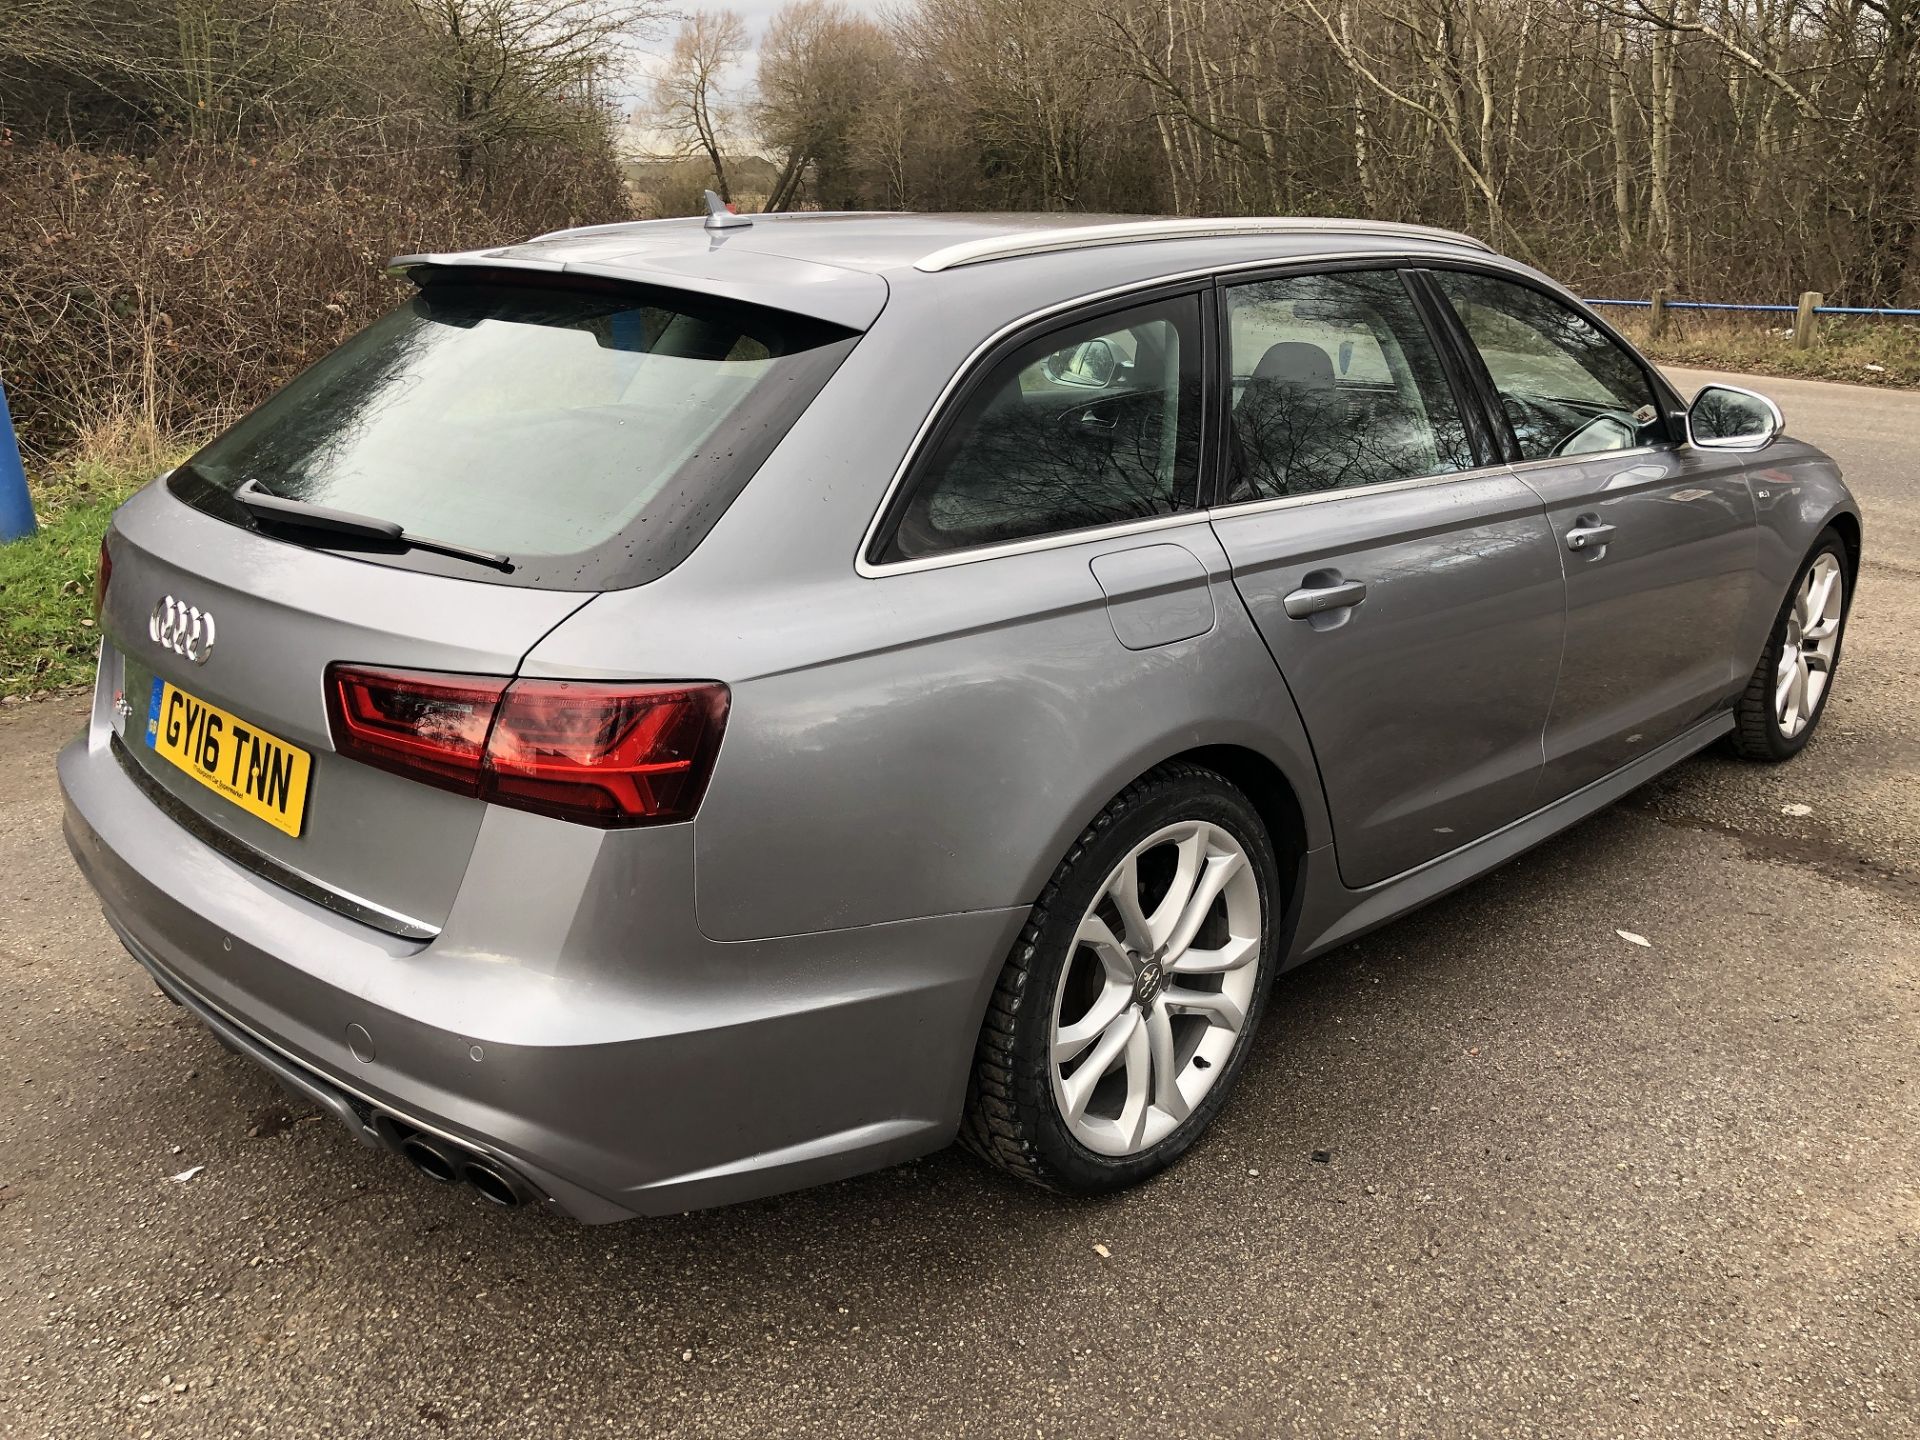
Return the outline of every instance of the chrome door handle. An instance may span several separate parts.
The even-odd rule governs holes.
[[[1367,591],[1365,583],[1356,579],[1322,586],[1298,589],[1286,595],[1283,600],[1283,606],[1288,618],[1299,620],[1329,611],[1353,607],[1363,601]]]
[[[1610,542],[1614,536],[1616,527],[1610,524],[1591,524],[1570,529],[1566,532],[1565,543],[1569,550],[1578,552],[1604,546]]]

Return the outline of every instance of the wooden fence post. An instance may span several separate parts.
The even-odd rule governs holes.
[[[1803,292],[1799,299],[1793,337],[1793,349],[1804,350],[1811,348],[1815,339],[1817,320],[1816,309],[1824,303],[1822,292]]]
[[[1648,333],[1651,340],[1660,338],[1664,330],[1666,315],[1666,306],[1669,292],[1665,287],[1652,289],[1650,302]]]

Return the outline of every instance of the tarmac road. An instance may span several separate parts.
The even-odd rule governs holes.
[[[1914,1435],[1920,1428],[1920,595],[1920,395],[1765,378],[1792,427],[1842,460],[1868,512],[1867,562],[1832,708],[1805,756],[1777,770],[1706,755],[1472,888],[1287,977],[1235,1102],[1183,1166],[1143,1190],[1100,1204],[1065,1202],[1002,1180],[958,1152],[833,1187],[717,1212],[600,1229],[488,1210],[360,1147],[220,1047],[122,955],[62,847],[51,758],[83,711],[71,698],[0,711],[0,1435],[55,1436],[1109,1435]]]

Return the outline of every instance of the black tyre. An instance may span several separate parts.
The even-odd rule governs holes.
[[[1848,555],[1841,537],[1830,528],[1819,537],[1789,590],[1761,658],[1737,706],[1735,729],[1729,741],[1736,753],[1750,759],[1777,763],[1791,758],[1806,746],[1823,714],[1838,667],[1846,617],[1850,606]]]
[[[1222,777],[1196,765],[1172,762],[1149,773],[1115,798],[1079,836],[1040,897],[1002,972],[979,1041],[961,1138],[976,1153],[1021,1178],[1067,1193],[1096,1194],[1135,1184],[1164,1168],[1191,1146],[1227,1099],[1264,1010],[1276,964],[1275,933],[1283,906],[1272,843],[1251,803]]]

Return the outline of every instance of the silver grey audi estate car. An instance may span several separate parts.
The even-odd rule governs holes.
[[[102,553],[99,686],[87,733],[60,757],[69,844],[131,954],[226,1043],[434,1178],[595,1222],[758,1197],[965,1143],[1014,1174],[1071,1193],[1134,1183],[1180,1156],[1226,1101],[1280,973],[1502,863],[1714,741],[1774,762],[1805,746],[1831,692],[1861,546],[1861,516],[1828,457],[1786,437],[1768,400],[1716,385],[1686,404],[1655,369],[1557,284],[1463,236],[1393,223],[720,213],[567,232],[493,250],[399,259],[411,296],[120,510]]]

